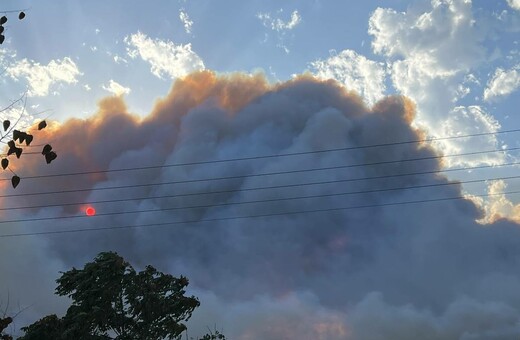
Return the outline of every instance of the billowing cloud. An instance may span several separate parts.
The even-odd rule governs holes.
[[[507,0],[507,2],[511,8],[516,9],[514,10],[519,10],[520,12],[520,0]]]
[[[453,130],[454,120],[458,121],[458,126],[464,126],[467,133],[495,132],[497,124],[483,106],[476,110],[468,106],[463,108],[459,101],[470,94],[473,86],[479,82],[471,72],[490,58],[489,53],[483,42],[487,39],[489,32],[485,30],[486,25],[480,26],[476,24],[471,1],[463,0],[433,0],[429,5],[425,4],[419,9],[412,6],[405,12],[398,12],[392,9],[379,8],[375,10],[369,21],[369,33],[373,36],[372,47],[374,52],[388,59],[391,78],[394,88],[400,93],[410,98],[416,103],[418,113],[415,125],[425,128],[432,137],[441,137],[463,132]],[[455,141],[443,141],[441,149],[451,153],[456,150],[463,150],[468,152],[495,148],[498,142],[496,138],[462,139]],[[503,161],[503,156],[495,153],[495,157],[480,158],[476,157],[462,157],[452,160],[451,165],[474,165],[482,163],[495,164]]]
[[[386,88],[385,83],[386,71],[384,65],[366,58],[352,50],[344,50],[337,54],[335,53],[325,60],[316,60],[310,64],[311,70],[317,77],[325,79],[334,79],[344,84],[347,89],[355,91],[360,94],[367,102],[370,106],[383,97]]]
[[[82,75],[74,61],[68,57],[61,59],[51,60],[46,66],[39,63],[25,58],[20,60],[15,60],[6,71],[9,76],[16,80],[25,79],[29,86],[29,95],[34,96],[44,96],[48,95],[50,90],[54,85],[67,84],[74,84],[78,82],[77,78]]]
[[[185,10],[181,8],[179,11],[179,18],[183,24],[186,33],[191,33],[192,27],[194,22],[190,19],[188,14]]]
[[[51,125],[34,137],[42,142],[50,139],[59,156],[49,167],[38,157],[22,157],[16,168],[23,180],[15,191],[2,182],[2,195],[53,191],[53,195],[40,195],[3,197],[2,234],[64,231],[60,234],[0,239],[0,244],[23,250],[1,262],[2,273],[24,272],[24,281],[6,280],[12,298],[22,305],[36,304],[31,310],[42,314],[63,311],[63,303],[49,301],[57,271],[81,265],[103,250],[116,250],[138,267],[151,263],[161,270],[191,278],[190,288],[200,296],[202,305],[190,324],[190,336],[196,336],[215,324],[233,339],[319,339],[386,340],[427,339],[512,339],[520,335],[520,271],[520,225],[504,219],[485,226],[476,223],[484,214],[470,199],[428,201],[462,196],[461,185],[435,172],[442,166],[434,149],[424,143],[356,148],[362,146],[425,138],[422,132],[412,127],[415,106],[405,97],[387,97],[368,108],[360,97],[334,81],[301,76],[284,83],[270,84],[261,76],[237,74],[220,77],[206,70],[177,80],[168,95],[157,102],[149,115],[142,118],[130,113],[121,97],[103,98],[95,116]],[[147,225],[147,227],[73,233],[74,229],[113,227]],[[84,217],[85,202],[95,205],[98,217]],[[36,178],[29,176],[57,173],[84,172],[80,175]],[[32,322],[38,313],[32,312],[17,322]],[[478,109],[461,109],[460,115],[477,115]],[[38,222],[5,222],[5,220],[39,218]],[[146,166],[150,168],[130,171],[104,171]],[[17,211],[14,207],[46,205]],[[320,151],[341,148],[351,149],[324,153]],[[45,301],[36,298],[38,294],[48,294]],[[325,167],[329,170],[302,171]],[[33,282],[40,282],[35,292]]]
[[[484,99],[488,101],[492,101],[497,99],[501,97],[505,97],[515,91],[520,87],[520,72],[517,70],[520,69],[520,65],[516,67],[509,70],[505,70],[501,68],[497,69],[492,77],[488,82],[487,87],[484,91]]]
[[[191,44],[176,44],[171,41],[150,38],[141,32],[138,32],[124,38],[124,40],[127,45],[127,52],[130,57],[135,59],[139,57],[151,65],[151,72],[156,76],[160,78],[167,76],[172,79],[182,77],[191,72],[205,69],[202,59],[192,50]]]
[[[478,221],[483,224],[488,224],[504,218],[512,220],[520,224],[520,204],[516,204],[510,200],[510,199],[506,194],[508,185],[506,181],[502,180],[495,180],[487,182],[488,197],[476,197],[468,194],[468,198],[473,200],[476,204],[486,211],[486,213],[483,219]]]
[[[110,92],[117,96],[119,96],[127,94],[131,92],[131,89],[122,85],[115,81],[111,79],[107,85],[102,85],[102,89],[106,91]]]

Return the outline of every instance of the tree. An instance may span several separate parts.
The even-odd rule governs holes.
[[[4,334],[4,330],[12,323],[13,319],[11,317],[7,317],[3,316],[5,317],[0,318],[0,339],[3,340],[12,340],[12,338],[10,335]]]
[[[63,340],[68,339],[89,340],[100,339],[131,340],[144,339],[148,340],[171,339],[181,339],[182,334],[186,329],[184,322],[190,318],[193,312],[200,304],[197,298],[185,296],[185,289],[188,284],[188,279],[182,276],[178,278],[158,271],[153,266],[146,266],[143,271],[136,272],[132,266],[115,252],[102,252],[92,262],[88,263],[81,269],[73,269],[63,273],[57,281],[56,294],[72,298],[72,303],[63,318],[59,318],[55,315],[50,315],[22,329],[25,333],[20,340]],[[217,332],[217,334],[206,335],[203,339],[226,339],[223,335]]]

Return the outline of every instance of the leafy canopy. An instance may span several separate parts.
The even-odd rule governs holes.
[[[87,340],[102,339],[131,340],[144,339],[148,340],[171,339],[179,339],[186,328],[183,322],[190,318],[194,309],[200,305],[198,298],[185,296],[185,289],[188,284],[188,279],[182,276],[178,278],[159,272],[153,266],[148,266],[142,271],[136,272],[132,266],[115,252],[102,252],[92,262],[88,263],[81,269],[73,269],[63,273],[57,281],[56,294],[63,296],[68,296],[73,300],[64,317],[60,319],[55,315],[50,315],[23,329],[26,334],[19,339],[25,340],[70,339]]]

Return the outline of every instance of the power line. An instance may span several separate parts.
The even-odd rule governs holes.
[[[25,219],[5,220],[0,222],[0,224],[11,223],[31,222],[51,220],[86,218],[120,215],[143,213],[160,212],[177,210],[198,209],[249,204],[266,203],[272,202],[319,198],[372,193],[414,189],[435,187],[484,182],[490,180],[496,180],[515,179],[520,178],[520,176],[513,176],[497,178],[493,178],[455,182],[426,184],[406,187],[397,187],[381,189],[375,189],[335,193],[322,194],[302,196],[284,197],[247,201],[215,203],[201,205],[183,206],[163,208],[155,208],[140,210],[125,211],[100,213],[95,216],[76,215],[72,216],[44,217]],[[104,202],[118,202],[135,200],[137,199],[121,199],[119,200],[108,200]],[[163,196],[162,198],[169,198],[169,196]]]
[[[406,141],[350,147],[336,148],[331,149],[286,153],[267,155],[263,155],[246,157],[204,161],[190,162],[162,165],[123,168],[117,169],[97,170],[65,173],[61,173],[42,175],[26,176],[21,178],[28,179],[32,179],[58,177],[84,175],[117,172],[155,169],[171,167],[190,166],[196,165],[213,164],[238,161],[253,160],[304,155],[332,152],[356,150],[369,148],[409,144],[439,140],[443,140],[488,135],[494,133],[482,133],[478,134],[455,136],[408,141]],[[451,157],[472,155],[496,152],[503,152],[519,150],[520,147],[513,147],[515,148],[489,150],[448,155],[424,157],[420,158],[381,162],[369,163],[354,165],[351,167],[360,166],[386,164],[405,161],[409,161],[435,159]],[[520,129],[503,131],[503,133],[510,132],[520,131]],[[11,179],[0,179],[6,181]]]
[[[343,207],[319,209],[292,211],[264,214],[226,217],[195,220],[180,221],[159,223],[131,225],[88,228],[83,228],[60,230],[22,233],[4,234],[0,236],[0,238],[6,238],[27,236],[60,234],[97,231],[110,230],[116,230],[142,228],[168,226],[183,224],[187,224],[213,222],[234,220],[255,218],[270,217],[289,215],[307,214],[323,212],[327,212],[358,209],[362,209],[389,206],[390,206],[437,202],[462,199],[468,199],[463,196],[454,196],[456,197],[439,198],[435,199],[392,202],[377,204]],[[507,194],[518,194],[520,191],[508,191],[510,192],[476,195],[472,195],[475,197],[486,197]]]
[[[346,179],[311,182],[292,184],[277,185],[273,186],[222,190],[202,192],[196,192],[168,195],[150,196],[146,196],[130,198],[115,199],[91,201],[61,203],[40,205],[0,208],[0,211],[5,211],[25,209],[31,209],[57,207],[95,204],[125,202],[131,201],[170,198],[193,196],[198,196],[214,194],[235,193],[249,191],[264,190],[308,186],[348,182],[366,179]],[[280,198],[264,200],[217,204],[213,204],[209,206],[180,207],[171,209],[181,209],[204,208],[225,205],[240,204],[261,203],[294,199],[319,198],[321,197],[371,193],[424,188],[475,183],[479,183],[488,181],[518,179],[520,175],[516,176],[511,176],[490,178],[442,183],[438,183],[408,186],[406,187],[398,187],[347,192],[332,194],[328,194],[286,198]],[[134,212],[127,212],[99,214],[99,216],[130,213],[148,212],[150,211],[136,211]],[[20,220],[0,221],[0,223],[33,221],[35,219]],[[83,216],[62,217],[66,218],[85,217]],[[377,176],[377,178],[385,178],[391,176]],[[400,174],[395,176],[410,175],[408,174]]]
[[[66,190],[62,190],[43,192],[25,193],[0,195],[0,198],[38,195],[51,194],[55,194],[90,191],[131,188],[152,186],[172,184],[179,184],[200,182],[218,180],[224,180],[275,175],[286,174],[291,174],[305,172],[326,170],[341,169],[376,165],[391,164],[395,163],[436,159],[450,157],[463,156],[486,153],[493,152],[505,152],[501,149],[489,151],[482,151],[465,153],[440,156],[432,156],[399,160],[356,164],[307,169],[300,169],[266,173],[229,176],[187,180],[162,182],[158,183],[137,184],[96,188],[90,188]],[[458,169],[449,169],[430,172],[414,173],[413,174],[439,173],[444,172],[494,167],[495,165],[486,165],[484,166],[469,167]],[[516,165],[520,164],[520,162],[513,162],[495,166]],[[153,166],[152,168],[175,166],[177,165],[164,165],[162,166]],[[386,178],[387,176],[368,178],[366,179],[382,178]],[[520,149],[520,147],[505,150],[508,151]],[[401,175],[391,175],[387,177],[399,176]],[[141,168],[129,169],[129,170],[143,169]]]

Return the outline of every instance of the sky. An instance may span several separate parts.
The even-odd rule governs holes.
[[[0,182],[0,306],[9,299],[12,312],[27,307],[16,319],[13,331],[50,313],[64,314],[68,301],[53,294],[58,272],[83,265],[101,251],[116,250],[139,269],[150,263],[160,270],[190,278],[190,292],[199,297],[201,305],[188,324],[190,336],[202,335],[214,325],[232,339],[466,339],[517,339],[520,334],[520,250],[520,208],[518,170],[519,129],[520,85],[520,4],[519,0],[254,1],[23,1],[5,0],[0,11],[24,10],[27,18],[19,20],[9,11],[0,53],[2,69],[0,103],[4,107],[20,98],[2,117],[26,126],[45,118],[49,126],[43,131],[31,130],[38,146],[27,147],[19,160],[11,158],[10,168],[22,178],[15,190],[6,179]],[[38,151],[46,143],[51,143],[59,157],[48,166]],[[97,216],[85,216],[87,206],[95,207]]]

